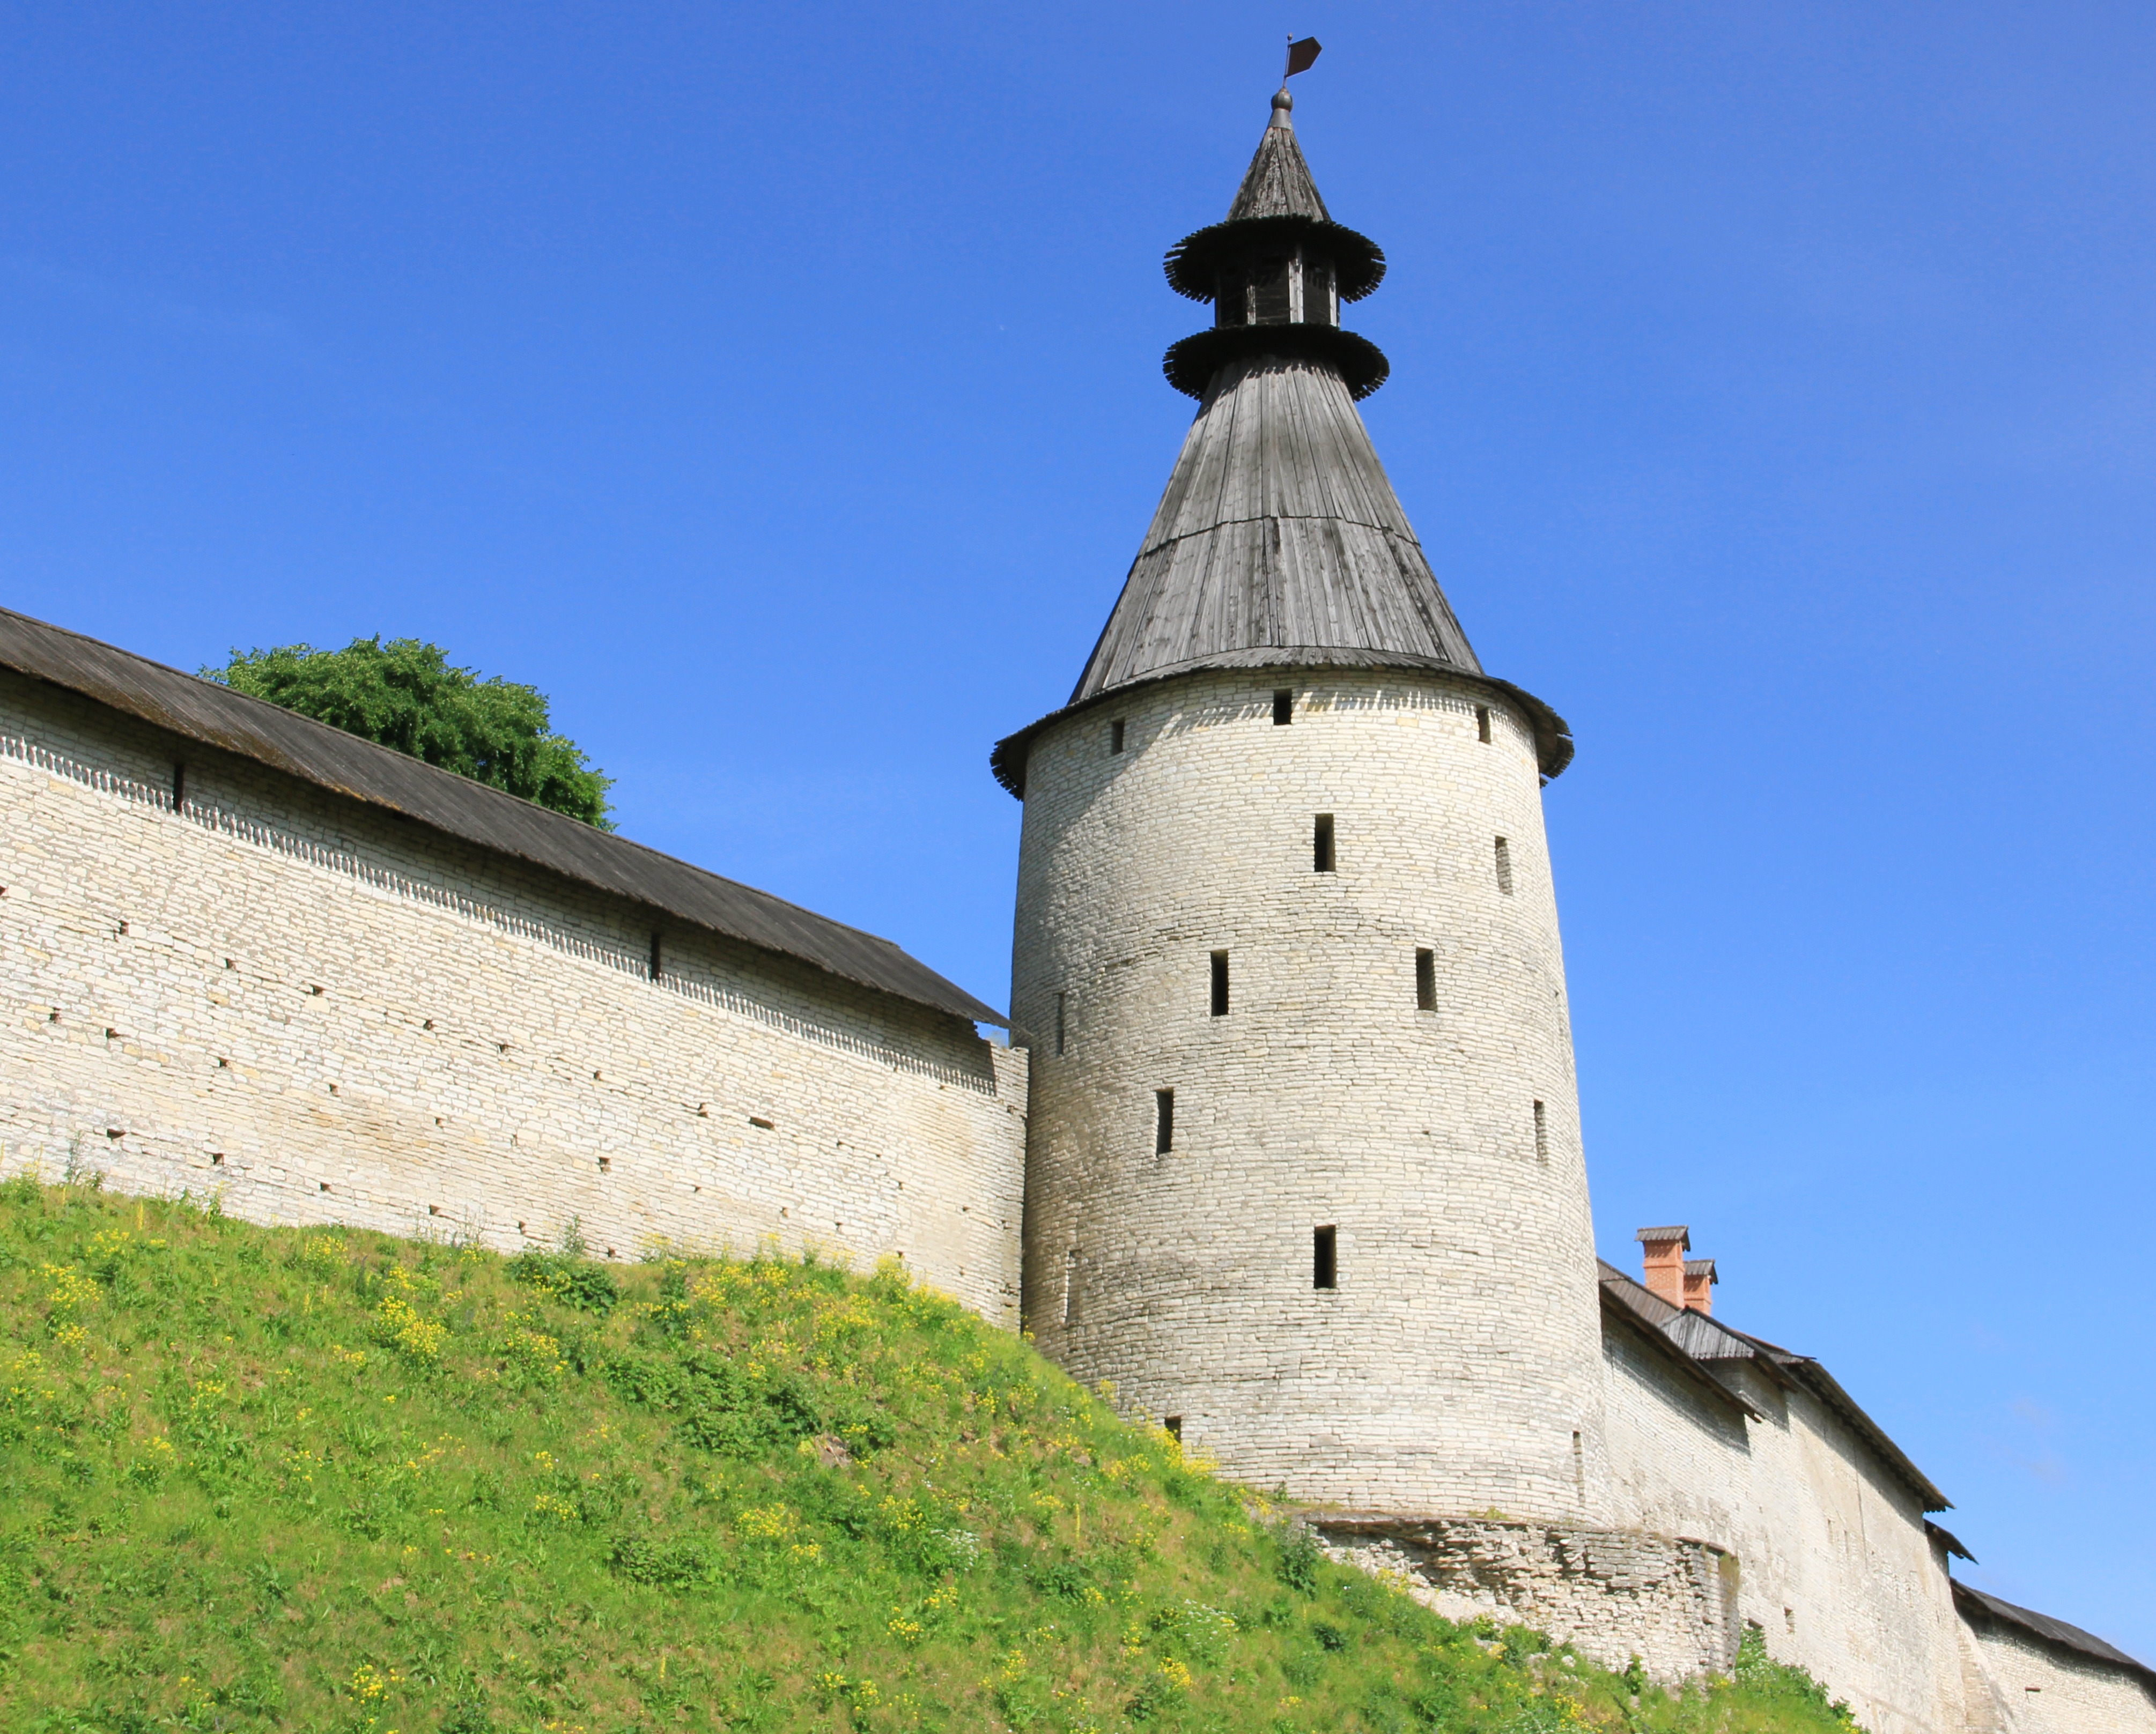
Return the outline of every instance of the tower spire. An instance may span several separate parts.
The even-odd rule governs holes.
[[[1435,577],[1354,406],[1385,381],[1389,364],[1374,344],[1340,326],[1342,308],[1370,295],[1384,279],[1385,256],[1370,239],[1332,220],[1291,126],[1292,99],[1284,87],[1224,219],[1183,238],[1165,256],[1167,280],[1180,295],[1214,306],[1214,325],[1171,346],[1163,362],[1168,381],[1200,404],[1118,601],[1068,701],[1080,706],[1133,684],[1207,668],[1382,667],[1426,669],[1467,677],[1517,700],[1530,719],[1542,773],[1553,777],[1572,757],[1567,726],[1539,700],[1486,674]],[[1022,792],[1029,742],[1043,721],[998,745],[993,767],[1008,787]]]

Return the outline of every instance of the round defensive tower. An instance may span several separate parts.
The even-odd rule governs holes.
[[[1369,240],[1332,222],[1298,147],[1285,91],[1228,216],[1169,252],[1170,285],[1215,307],[1215,325],[1169,350],[1165,371],[1200,407],[1123,592],[1068,705],[997,746],[995,773],[1025,803],[1014,954],[1013,1014],[1034,1051],[1024,1239],[1024,1316],[1040,1347],[1082,1381],[1112,1380],[1125,1409],[1169,1425],[1230,1475],[1308,1500],[1382,1510],[1597,1520],[1604,1516],[1598,1295],[1558,929],[1539,791],[1571,756],[1565,726],[1545,704],[1483,671],[1429,567],[1354,406],[1386,377],[1383,355],[1339,325],[1339,309],[1378,286],[1384,260]]]

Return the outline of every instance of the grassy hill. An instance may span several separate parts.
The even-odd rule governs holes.
[[[1740,1680],[1676,1699],[1589,1667],[1526,1630],[1451,1626],[1394,1589],[1334,1566],[1253,1496],[1210,1477],[1161,1432],[1130,1427],[1031,1351],[887,1267],[865,1279],[813,1259],[593,1264],[576,1247],[519,1259],[372,1234],[254,1229],[188,1201],[147,1202],[19,1178],[0,1187],[0,1726],[28,1731],[302,1729],[328,1734],[613,1734],[616,1730],[1504,1730],[1832,1731],[1847,1726],[1806,1678],[1748,1655]]]

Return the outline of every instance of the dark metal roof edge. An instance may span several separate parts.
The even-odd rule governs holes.
[[[1512,698],[1527,710],[1536,738],[1538,768],[1545,783],[1562,772],[1571,762],[1575,751],[1568,725],[1548,705],[1516,684],[1431,657],[1353,647],[1265,647],[1209,655],[1163,668],[1066,704],[995,743],[989,762],[997,781],[1016,798],[1024,799],[1026,758],[1034,739],[1046,727],[1074,715],[1152,685],[1190,674],[1239,669],[1398,668],[1439,673]]]
[[[1981,1613],[2020,1628],[2050,1643],[2134,1672],[2152,1689],[2156,1689],[2156,1670],[2087,1632],[2065,1621],[2006,1602],[1957,1580],[1952,1585],[1957,1606],[1965,1615],[1971,1603]]]
[[[1649,1342],[1661,1358],[1679,1368],[1691,1383],[1713,1394],[1722,1403],[1752,1419],[1764,1419],[1763,1413],[1748,1399],[1715,1377],[1630,1303],[1629,1297],[1614,1291],[1614,1285],[1605,1280],[1598,1284],[1604,1315],[1616,1319],[1640,1340]]]
[[[1885,1431],[1861,1408],[1817,1359],[1797,1355],[1784,1363],[1792,1375],[1822,1399],[1858,1433],[1924,1502],[1922,1509],[1928,1512],[1954,1509],[1953,1503],[1917,1466]]]
[[[1814,1358],[1790,1354],[1707,1315],[1672,1306],[1608,1262],[1598,1259],[1604,1293],[1617,1292],[1617,1299],[1671,1341],[1674,1348],[1691,1359],[1699,1358],[1667,1334],[1670,1325],[1696,1319],[1752,1347],[1754,1362],[1785,1383],[1801,1383],[1857,1432],[1893,1472],[1925,1501],[1925,1511],[1953,1509],[1953,1504]],[[1661,1318],[1650,1307],[1668,1314]]]
[[[811,966],[839,979],[975,1022],[1008,1028],[1008,1018],[915,959],[896,943],[624,838],[273,704],[64,627],[0,607],[0,664],[178,736],[261,764],[319,787],[564,879],[653,908],[687,924]],[[480,822],[462,827],[399,803],[384,792],[352,786],[281,747],[275,735],[292,729],[318,734],[334,757],[356,755],[362,764],[377,754],[390,783],[404,776],[439,779],[455,803],[503,803],[503,817],[547,830],[562,827],[579,846],[620,854],[624,880],[648,877],[651,868],[706,882],[718,895],[742,897],[800,923],[889,953],[917,983],[888,979],[727,925],[710,915],[680,907],[656,885],[634,890],[490,834]],[[90,648],[92,660],[113,658],[181,682],[213,707],[230,707],[237,713],[228,734],[179,712],[160,709],[151,696],[28,657],[11,644],[9,628],[28,635],[49,634]],[[261,712],[268,728],[252,729],[243,719],[250,706]]]
[[[1950,1555],[1961,1558],[1973,1564],[1980,1563],[1977,1558],[1953,1533],[1927,1517],[1923,1525],[1927,1535],[1939,1542]]]

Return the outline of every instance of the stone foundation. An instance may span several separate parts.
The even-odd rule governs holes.
[[[1445,1617],[1465,1622],[1483,1615],[1537,1629],[1604,1666],[1621,1670],[1636,1654],[1650,1676],[1664,1685],[1732,1666],[1742,1629],[1738,1613],[1738,1564],[1734,1556],[1705,1542],[1646,1533],[1485,1518],[1432,1518],[1348,1513],[1313,1513],[1306,1517],[1329,1556],[1367,1572],[1402,1578],[1415,1598]]]

